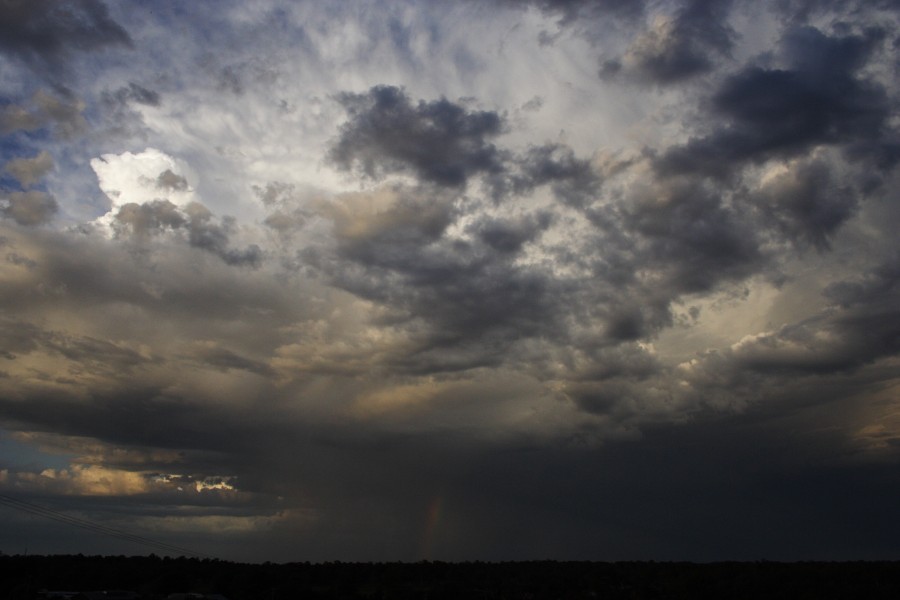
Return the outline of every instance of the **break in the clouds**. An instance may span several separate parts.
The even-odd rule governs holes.
[[[88,1],[65,4],[6,2],[0,32],[0,306],[0,492],[215,557],[246,560],[587,559],[819,559],[898,558],[899,326],[897,15],[892,3],[774,2],[430,2],[143,4]],[[0,551],[136,553],[153,550],[3,509]]]

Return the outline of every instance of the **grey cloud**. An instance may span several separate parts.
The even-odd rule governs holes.
[[[509,166],[512,172],[508,175],[492,178],[492,182],[500,194],[507,192],[523,194],[543,185],[549,185],[559,199],[565,203],[574,207],[585,207],[600,191],[601,179],[588,160],[578,158],[572,149],[562,144],[553,143],[530,147],[524,154],[510,159]]]
[[[854,20],[876,15],[878,10],[896,10],[900,7],[895,0],[777,0],[772,4],[776,9],[793,23],[805,23],[825,15],[836,15],[840,18],[847,17]]]
[[[501,253],[511,253],[518,252],[524,244],[533,240],[543,232],[549,225],[552,219],[552,215],[546,212],[535,215],[528,215],[514,219],[487,219],[473,224],[470,228],[482,242]]]
[[[29,323],[7,319],[0,324],[4,335],[4,350],[7,354],[6,358],[13,358],[15,354],[25,354],[39,350],[43,350],[77,362],[96,373],[102,372],[119,373],[151,360],[132,349],[109,341],[87,336],[72,335],[62,332],[44,329]]]
[[[811,245],[821,251],[829,249],[831,238],[841,225],[855,213],[858,203],[859,192],[834,177],[834,166],[820,159],[812,159],[792,165],[788,172],[775,177],[754,193],[754,200],[764,213],[767,220],[780,230],[787,239],[801,247]]]
[[[837,305],[805,319],[785,325],[775,330],[747,337],[729,348],[704,354],[692,365],[687,379],[703,395],[713,396],[713,389],[722,390],[734,401],[750,402],[754,396],[776,395],[779,388],[786,398],[803,398],[811,393],[803,390],[809,381],[793,379],[799,377],[821,377],[823,386],[836,385],[883,358],[893,356],[900,352],[900,304],[900,270],[898,260],[895,255],[859,278],[831,283],[823,290],[823,294]],[[875,381],[891,377],[891,367],[882,373],[874,372],[869,376]]]
[[[884,261],[863,277],[854,281],[844,281],[831,283],[824,291],[825,296],[845,308],[860,305],[870,305],[876,303],[890,304],[892,298],[900,293],[900,255],[896,255],[891,259]]]
[[[729,58],[737,34],[727,23],[733,1],[685,0],[658,6],[642,1],[627,2],[616,0],[605,2],[588,2],[581,0],[544,1],[539,0],[521,4],[535,6],[546,14],[559,16],[558,25],[574,30],[598,47],[610,33],[599,27],[612,19],[617,22],[618,28],[633,37],[624,53],[613,57],[601,57],[599,74],[603,79],[623,75],[640,82],[664,85],[678,83],[711,71],[720,59]],[[540,39],[541,45],[552,45],[555,36],[543,31]],[[638,27],[642,17],[652,22],[645,28]],[[664,9],[655,15],[651,12],[655,9]]]
[[[270,377],[274,375],[274,371],[266,363],[243,356],[233,351],[218,346],[214,344],[196,344],[192,356],[208,365],[225,370],[232,369],[244,370],[263,376]]]
[[[168,169],[159,174],[156,180],[156,186],[161,189],[177,191],[186,191],[189,187],[188,183],[184,176],[177,174]]]
[[[703,0],[686,1],[672,17],[657,16],[650,28],[639,33],[622,56],[604,60],[601,66],[600,75],[605,78],[624,73],[643,82],[659,84],[672,84],[711,71],[717,57],[728,57],[733,46],[735,33],[727,23],[731,2]]]
[[[41,125],[41,120],[35,115],[31,113],[23,107],[16,105],[10,104],[2,107],[0,111],[0,131],[4,134],[19,130],[30,130],[35,129]]]
[[[54,162],[52,157],[47,151],[43,151],[31,158],[19,158],[11,160],[4,165],[4,170],[11,174],[24,187],[29,187],[38,181],[48,172],[54,168]]]
[[[264,205],[268,207],[285,203],[292,195],[295,189],[294,185],[276,181],[267,183],[264,188],[256,185],[252,185],[252,190]]]
[[[27,306],[40,307],[64,297],[73,310],[86,310],[109,303],[135,306],[159,314],[161,319],[170,320],[186,331],[194,331],[198,339],[203,339],[201,331],[208,324],[205,319],[230,320],[242,315],[243,307],[254,306],[263,312],[295,315],[302,305],[288,300],[279,287],[255,270],[233,269],[214,255],[186,244],[152,245],[148,248],[166,268],[154,271],[151,263],[140,262],[141,253],[122,252],[117,240],[107,240],[88,229],[83,232],[62,233],[42,230],[32,230],[39,252],[20,244],[12,244],[11,249],[38,264],[27,276],[8,281],[0,296],[5,305],[20,310]],[[203,265],[204,276],[198,278],[191,264]],[[248,279],[253,281],[252,285],[243,285]]]
[[[410,173],[427,182],[453,187],[464,185],[470,176],[480,173],[496,173],[503,169],[503,155],[489,140],[503,132],[505,119],[497,113],[489,111],[469,111],[463,106],[444,99],[414,104],[402,89],[390,86],[376,86],[364,94],[343,93],[337,98],[347,111],[350,119],[341,129],[341,133],[330,152],[329,157],[340,169],[349,170],[358,165],[367,176],[377,178],[393,173]]]
[[[306,223],[311,213],[307,210],[297,205],[297,190],[295,185],[275,181],[267,183],[265,187],[255,185],[251,188],[264,206],[272,211],[266,216],[263,223],[283,237],[289,237]]]
[[[721,371],[729,370],[736,375],[759,374],[774,382],[793,376],[802,375],[834,376],[858,369],[879,359],[896,354],[900,349],[900,328],[897,324],[900,312],[892,308],[868,308],[821,315],[740,342],[724,356],[725,363],[714,368]]]
[[[423,318],[428,327],[415,336],[421,348],[410,356],[396,358],[414,370],[427,364],[442,369],[492,364],[512,340],[552,329],[555,318],[545,275],[511,264],[515,249],[546,226],[546,216],[524,217],[520,222],[485,221],[472,226],[479,244],[447,238],[444,233],[457,216],[454,206],[455,196],[439,189],[391,186],[370,194],[346,195],[344,207],[333,206],[324,214],[335,222],[336,248],[312,248],[302,256],[305,263],[339,287],[364,298],[384,304],[411,324]],[[378,207],[372,215],[368,213],[370,202]]]
[[[187,220],[176,205],[167,200],[158,199],[144,204],[130,203],[124,205],[120,208],[115,217],[117,223],[130,228],[131,233],[139,237],[154,234],[167,228],[176,229],[186,224]]]
[[[752,224],[723,202],[724,194],[705,185],[688,180],[660,180],[655,187],[645,188],[638,187],[622,207],[622,219],[628,231],[640,234],[636,241],[640,255],[634,263],[661,268],[663,289],[672,290],[677,294],[709,291],[723,281],[738,281],[757,271],[764,262]]]
[[[97,0],[77,0],[72,2],[58,3],[51,0],[12,0],[0,6],[0,49],[27,62],[40,70],[59,71],[70,54],[77,51],[88,52],[111,46],[129,47],[133,44],[127,32],[111,18],[105,5]]]
[[[28,269],[32,269],[38,266],[36,262],[24,256],[18,254],[14,252],[11,252],[6,255],[6,259],[8,263],[14,264],[18,266],[22,266]]]
[[[30,352],[38,347],[37,341],[40,333],[40,329],[32,324],[18,321],[11,319],[0,320],[0,329],[3,333],[4,345],[2,349],[3,353],[3,358],[10,359],[14,358],[16,354]]]
[[[556,193],[561,202],[579,205],[596,229],[557,247],[547,246],[540,251],[552,253],[557,265],[568,265],[593,275],[582,278],[561,277],[539,264],[515,264],[516,255],[562,217],[553,209],[510,217],[481,217],[465,225],[471,241],[445,235],[452,224],[470,211],[435,190],[395,187],[369,195],[358,195],[344,208],[330,207],[324,214],[335,223],[336,248],[310,247],[302,255],[304,263],[342,289],[389,307],[410,323],[425,322],[429,329],[419,331],[420,350],[405,359],[411,369],[468,368],[534,359],[527,348],[533,339],[580,349],[601,348],[653,336],[674,322],[670,304],[685,294],[707,292],[744,279],[765,269],[769,258],[761,251],[751,214],[738,211],[726,201],[731,196],[689,179],[662,180],[651,186],[637,186],[617,202],[598,206],[588,205],[590,194],[598,194],[599,177],[586,161],[577,160],[568,148],[551,145],[532,149],[511,165],[516,168],[505,182],[509,194],[545,183],[573,182],[584,189],[584,200],[572,202],[573,193]],[[589,336],[579,335],[579,323],[603,324],[601,330]],[[563,378],[575,377],[576,368],[567,368]]]
[[[336,205],[326,209],[326,213],[334,220],[336,237],[341,254],[371,265],[389,266],[397,261],[404,264],[414,258],[408,253],[417,251],[438,240],[455,217],[454,195],[428,188],[409,188],[398,185],[393,185],[369,194],[345,195],[343,205]],[[370,199],[374,206],[369,205]]]
[[[87,336],[74,336],[52,332],[41,341],[50,351],[55,352],[88,368],[96,374],[102,371],[108,371],[119,373],[126,371],[132,367],[151,360],[132,349],[108,341]]]
[[[583,18],[616,17],[627,19],[635,19],[643,13],[646,3],[642,0],[528,0],[524,1],[516,0],[501,0],[511,6],[533,6],[546,14],[558,16],[560,25],[570,25]]]
[[[114,99],[118,104],[125,104],[129,102],[150,106],[157,107],[161,105],[161,97],[159,93],[155,91],[130,81],[127,87],[122,87],[113,92],[108,95],[110,99]]]
[[[722,280],[740,280],[757,271],[764,258],[760,253],[753,232],[741,224],[725,209],[705,199],[694,202],[686,202],[660,214],[633,215],[635,226],[651,240],[653,258],[662,262],[669,262],[674,266],[670,282],[676,289],[690,293],[712,290]],[[666,212],[671,220],[667,222],[659,220]]]
[[[188,219],[187,228],[190,244],[195,247],[204,249],[218,256],[229,265],[258,267],[263,259],[263,252],[257,245],[253,244],[242,250],[229,248],[229,236],[234,226],[234,219],[230,217],[222,217],[222,224],[217,224],[213,221],[212,214],[208,209],[197,203],[191,203],[185,209]]]
[[[21,106],[13,104],[4,106],[0,112],[0,132],[7,133],[21,130],[30,131],[50,125],[55,126],[54,133],[62,139],[69,139],[85,131],[88,125],[82,114],[85,105],[75,98],[67,95],[59,96],[50,94],[43,90],[38,90],[29,101],[29,106]]]
[[[5,218],[9,218],[24,226],[35,226],[47,223],[51,220],[58,210],[58,204],[55,198],[49,193],[37,190],[7,192],[0,198],[0,202],[5,202],[5,206],[0,205],[0,212]]]
[[[865,35],[828,36],[810,26],[791,29],[782,39],[781,50],[787,68],[747,67],[725,80],[712,99],[713,115],[724,118],[726,123],[706,136],[693,139],[685,145],[672,148],[659,158],[658,165],[663,172],[696,172],[719,176],[730,175],[734,167],[747,161],[758,162],[775,157],[791,157],[802,153],[819,144],[839,145],[884,137],[890,108],[885,90],[878,84],[859,77],[857,73],[881,38],[880,32],[869,32]]]
[[[266,226],[285,236],[289,235],[293,232],[299,230],[307,221],[308,216],[305,211],[299,209],[295,209],[291,211],[277,210],[267,216],[263,222]]]
[[[131,81],[127,87],[122,87],[114,91],[106,91],[100,96],[104,109],[103,117],[109,124],[108,134],[129,138],[146,138],[147,130],[141,113],[134,108],[134,104],[157,107],[161,105],[161,98],[158,92],[148,89]]]
[[[227,66],[222,68],[222,69],[218,75],[218,89],[231,92],[232,93],[238,95],[242,94],[244,90],[244,85],[234,66]]]
[[[221,440],[221,445],[213,440],[218,436],[204,434],[202,423],[224,425],[228,417],[219,413],[203,417],[199,407],[159,389],[125,386],[119,394],[95,392],[85,401],[75,403],[70,395],[63,393],[47,394],[42,408],[3,400],[5,422],[65,435],[88,436],[107,442],[154,448],[224,450],[226,440]]]
[[[540,96],[534,96],[529,100],[522,105],[521,108],[522,110],[530,112],[539,112],[544,103],[544,99]]]
[[[119,234],[128,233],[139,239],[154,235],[167,230],[187,232],[189,246],[202,249],[220,257],[228,265],[258,267],[263,259],[263,252],[255,243],[242,250],[231,247],[230,239],[235,227],[235,220],[231,217],[224,217],[217,223],[212,212],[201,204],[195,202],[181,208],[167,200],[159,199],[144,204],[130,203],[121,206],[115,217],[115,226]],[[157,180],[165,182],[157,185],[174,186],[187,185],[183,178],[166,171]]]

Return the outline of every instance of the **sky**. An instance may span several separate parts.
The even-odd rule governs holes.
[[[900,76],[900,4],[891,0],[496,0],[492,1],[180,2],[11,0],[0,4],[0,498],[0,550],[4,553],[167,554],[144,540],[238,561],[595,560],[900,560]],[[81,528],[15,508],[18,501],[91,526]]]

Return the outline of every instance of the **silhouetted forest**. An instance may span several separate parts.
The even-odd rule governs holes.
[[[641,562],[598,563],[592,562],[507,562],[330,563],[243,564],[209,559],[111,556],[38,556],[0,555],[0,600],[40,599],[52,597],[52,592],[84,592],[73,598],[140,598],[150,600],[169,598],[211,598],[237,600],[394,598],[399,599],[563,599],[586,598],[611,599],[728,599],[765,598],[769,599],[900,598],[900,562],[785,563],[767,562],[727,562],[710,564]]]

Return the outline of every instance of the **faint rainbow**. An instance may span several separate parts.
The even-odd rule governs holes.
[[[431,560],[434,548],[435,540],[442,516],[443,508],[443,496],[439,494],[433,497],[426,508],[425,523],[420,549],[420,557],[424,560]]]

